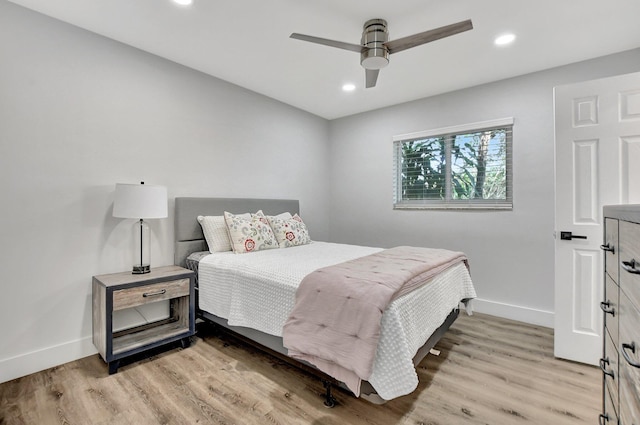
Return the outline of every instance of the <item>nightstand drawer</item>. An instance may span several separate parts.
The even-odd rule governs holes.
[[[118,290],[113,291],[113,310],[115,311],[145,304],[189,295],[190,287],[190,279],[181,279],[173,281],[163,282]]]

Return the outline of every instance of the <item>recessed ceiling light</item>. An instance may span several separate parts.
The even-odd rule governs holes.
[[[347,83],[342,86],[342,90],[348,92],[354,91],[356,87],[354,84],[350,83]]]
[[[494,40],[494,43],[499,46],[502,46],[507,45],[511,43],[515,40],[516,36],[515,35],[511,33],[507,33],[499,36]]]
[[[182,6],[188,6],[192,4],[193,2],[193,0],[173,0],[174,2],[175,3]]]

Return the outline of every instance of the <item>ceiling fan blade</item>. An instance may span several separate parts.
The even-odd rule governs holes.
[[[338,41],[312,36],[296,33],[291,33],[290,38],[296,39],[329,46],[360,53],[364,50],[364,46],[356,44],[354,44]]]
[[[445,26],[430,30],[420,33],[398,39],[386,42],[384,44],[388,49],[390,53],[395,53],[417,46],[473,29],[472,20],[466,20],[460,22]]]
[[[375,87],[380,69],[367,69],[365,70],[366,74],[365,73],[366,81],[366,88],[370,88]]]

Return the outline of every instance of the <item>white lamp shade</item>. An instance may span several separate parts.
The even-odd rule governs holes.
[[[118,183],[116,185],[113,209],[113,216],[121,218],[152,219],[150,218],[164,218],[168,216],[167,188],[163,186],[140,184],[124,184]]]

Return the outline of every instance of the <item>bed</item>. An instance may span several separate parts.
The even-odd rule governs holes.
[[[327,391],[325,404],[329,406],[335,402],[331,393],[331,384],[347,386],[302,360],[293,360],[284,345],[282,328],[295,303],[295,295],[300,279],[312,270],[381,252],[381,248],[363,247],[314,241],[308,244],[287,248],[272,249],[244,254],[229,252],[217,252],[210,255],[198,216],[222,216],[226,211],[236,214],[261,211],[266,215],[273,216],[283,213],[300,214],[298,200],[177,197],[175,201],[175,264],[193,269],[196,273],[197,290],[196,305],[198,317],[222,327],[270,352],[318,375],[323,381]],[[382,314],[380,336],[370,379],[361,382],[358,396],[377,404],[410,393],[418,386],[415,367],[431,350],[455,320],[462,306],[470,313],[469,301],[476,296],[467,267],[461,263],[435,276],[428,284],[393,300]]]

